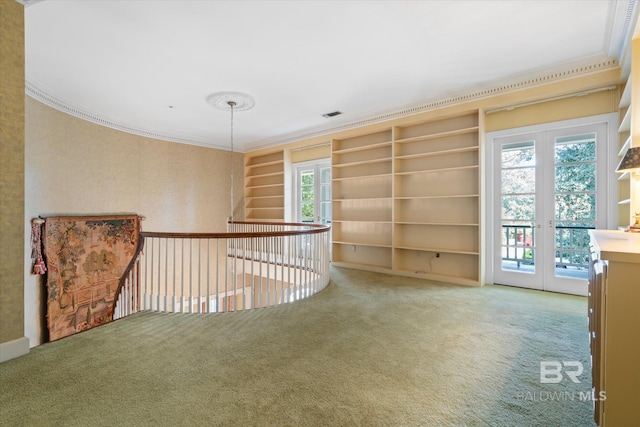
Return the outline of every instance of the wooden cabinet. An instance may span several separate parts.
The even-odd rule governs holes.
[[[640,366],[638,355],[640,351],[638,336],[640,329],[640,234],[606,230],[590,230],[593,259],[590,276],[588,309],[590,345],[592,357],[592,377],[594,402],[595,406],[594,419],[600,426],[618,426],[635,425],[640,419],[640,407],[637,396],[640,379]]]
[[[285,163],[283,150],[268,154],[245,158],[245,219],[250,220],[284,221],[285,193]]]
[[[399,124],[377,132],[344,139],[334,139],[332,145],[333,179],[333,262],[338,265],[433,279],[462,284],[479,285],[481,281],[480,249],[481,245],[479,111],[475,111],[421,122]]]

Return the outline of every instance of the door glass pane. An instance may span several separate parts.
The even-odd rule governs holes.
[[[320,222],[323,224],[331,224],[331,167],[320,167],[320,205],[319,210]]]
[[[329,167],[323,167],[325,168],[321,168],[321,173],[320,171],[321,179],[321,183],[330,185],[331,181],[331,168]]]
[[[555,183],[554,187],[555,229],[555,268],[556,276],[571,277],[586,279],[588,274],[589,252],[589,238],[587,230],[595,228],[596,222],[596,133],[580,134],[555,139]]]
[[[535,174],[535,141],[522,141],[501,145],[501,243],[502,269],[527,273],[535,273],[535,193],[536,189]]]
[[[300,177],[301,205],[301,222],[314,222],[315,197],[314,192],[314,173],[313,169],[301,171]]]

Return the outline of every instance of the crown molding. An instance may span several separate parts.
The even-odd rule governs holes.
[[[245,144],[239,152],[247,152],[303,140],[404,117],[463,103],[474,101],[524,89],[551,83],[613,68],[618,67],[617,59],[599,56],[575,63],[570,67],[559,67],[552,71],[548,70],[544,73],[534,73],[459,93],[442,96],[425,103],[382,112],[372,116],[363,117],[331,126],[322,125]],[[99,125],[128,133],[159,140],[220,149],[228,151],[230,148],[183,135],[178,135],[152,129],[143,129],[130,124],[106,118],[71,105],[46,93],[27,80],[25,91],[27,95],[57,110]]]
[[[437,109],[564,80],[617,67],[627,65],[626,54],[635,26],[638,13],[637,0],[620,0],[612,3],[609,13],[608,35],[603,43],[603,54],[551,69],[541,70],[498,82],[456,93],[444,95],[416,105],[410,105],[385,111],[371,112],[366,116],[336,119],[329,125],[316,126],[247,143],[239,151],[250,151],[298,141],[421,113]],[[27,95],[55,109],[96,124],[128,133],[150,138],[172,142],[228,150],[229,147],[212,143],[191,135],[173,133],[157,129],[146,129],[92,112],[78,106],[74,106],[49,94],[27,79],[25,90]],[[27,7],[46,0],[14,0]]]
[[[603,42],[603,51],[610,56],[617,58],[622,62],[622,58],[633,33],[632,25],[636,23],[637,10],[636,6],[637,0],[624,0],[610,3],[610,8],[607,23],[607,27],[605,31],[606,36]]]
[[[112,120],[71,105],[61,100],[46,93],[27,80],[25,83],[25,93],[32,98],[52,108],[78,118],[109,128],[124,132],[154,139],[185,144],[219,149],[229,151],[229,147],[208,142],[185,136],[172,134],[158,130],[144,129],[125,123]]]
[[[554,70],[506,80],[497,83],[455,94],[451,94],[440,97],[423,104],[408,106],[398,110],[392,110],[369,117],[363,118],[329,127],[321,126],[306,129],[301,132],[295,132],[245,145],[245,151],[251,151],[312,138],[400,118],[454,105],[478,100],[524,89],[538,86],[618,67],[617,59],[599,56],[588,60],[584,60],[570,67],[558,68]]]
[[[26,7],[45,1],[46,0],[15,0],[16,2],[21,4],[25,6]]]

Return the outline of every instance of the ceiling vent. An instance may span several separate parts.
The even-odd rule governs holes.
[[[327,113],[322,115],[323,117],[328,118],[330,118],[341,114],[343,113],[339,111],[335,111],[333,112]]]

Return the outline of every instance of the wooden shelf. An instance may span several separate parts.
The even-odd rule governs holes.
[[[477,194],[461,194],[445,195],[423,196],[396,196],[395,199],[398,200],[403,200],[426,199],[439,199],[462,198],[476,198],[480,195],[476,193]]]
[[[333,181],[357,180],[369,178],[389,177],[393,177],[391,173],[385,173],[383,174],[362,175],[356,176],[343,177],[333,178]]]
[[[391,197],[363,197],[361,198],[348,198],[334,199],[331,201],[336,202],[359,201],[374,200],[391,200]]]
[[[392,163],[391,159],[386,159],[382,161],[371,161],[348,165],[343,165],[339,166],[334,164],[332,172],[332,180],[335,181],[352,178],[367,178],[367,179],[388,177],[392,177]]]
[[[618,178],[618,181],[630,180],[630,176],[631,176],[630,172],[625,172],[621,174],[620,174]]]
[[[272,196],[250,197],[246,197],[246,207],[252,209],[282,209],[284,196]]]
[[[334,242],[348,244],[360,244],[369,246],[388,247],[392,247],[392,223],[389,221],[385,222],[377,221],[347,221],[343,222],[337,222],[332,224],[332,237]]]
[[[457,221],[452,224],[445,224],[441,213],[440,217],[432,223],[426,218],[420,222],[409,221],[405,222],[395,222],[394,234],[393,238],[394,242],[394,247],[406,249],[471,254],[479,254],[479,226],[470,222]],[[416,215],[413,211],[403,215]],[[460,224],[473,224],[463,226]]]
[[[388,145],[391,140],[392,142],[392,131],[390,127],[373,133],[355,136],[341,139],[332,139],[332,153],[337,154],[356,151],[373,149]]]
[[[338,260],[333,260],[332,265],[336,267],[341,267],[372,272],[377,272],[385,274],[394,274],[394,273],[390,266],[386,267],[382,267],[378,264],[357,262]]]
[[[341,154],[352,153],[361,151],[374,149],[378,148],[387,147],[392,145],[392,141],[388,141],[386,142],[380,143],[362,146],[351,148],[338,150],[334,150],[332,154]]]
[[[413,137],[401,139],[395,141],[396,144],[404,144],[418,142],[428,141],[436,139],[440,139],[471,133],[478,133],[480,127],[476,126],[471,127],[442,132],[420,136]]]
[[[271,187],[280,187],[283,185],[279,183],[275,184],[271,184],[253,185],[246,185],[245,188],[248,189],[268,188]]]
[[[631,114],[631,108],[629,107],[623,117],[618,130],[619,133],[629,132],[630,130]]]
[[[403,160],[404,159],[413,159],[424,158],[428,157],[449,155],[470,152],[479,152],[479,146],[474,146],[472,147],[458,148],[454,149],[437,151],[431,152],[427,152],[414,154],[398,155],[395,156],[395,159]]]
[[[462,223],[452,222],[446,223],[448,222],[425,222],[397,221],[396,219],[395,224],[406,225],[421,225],[444,226],[467,227],[477,227],[480,225],[477,223]]]
[[[477,164],[472,166],[466,166],[454,167],[434,169],[422,170],[414,171],[400,172],[396,172],[396,176],[407,175],[423,174],[430,173],[435,173],[446,172],[466,170],[478,169],[479,167]]]
[[[409,250],[419,252],[424,252],[447,253],[454,254],[475,255],[475,256],[479,255],[479,252],[475,251],[458,250],[433,247],[410,246],[396,245],[393,247],[397,249]]]
[[[245,166],[250,166],[261,165],[280,162],[284,162],[284,154],[282,150],[262,155],[245,158]]]
[[[625,141],[622,146],[618,153],[618,157],[622,158],[626,153],[631,144],[631,136],[629,136]]]
[[[333,164],[333,167],[336,168],[351,167],[361,165],[369,165],[373,164],[378,163],[390,162],[393,159],[390,157],[385,157],[387,158],[372,159],[370,160],[356,161],[348,163],[343,163]]]
[[[258,207],[252,208],[250,207],[249,209],[257,210],[272,211],[282,210],[284,208],[280,207]]]
[[[269,161],[264,163],[256,163],[244,165],[246,169],[251,169],[256,167],[269,166],[273,165],[284,164],[284,162],[281,158],[280,160]]]
[[[333,171],[333,260],[336,265],[454,282],[477,286],[481,280],[480,233],[482,217],[479,196],[480,169],[479,112],[474,111],[453,116],[395,126],[390,130],[333,141],[332,147]],[[427,268],[422,264],[437,255],[439,259]]]
[[[370,220],[339,220],[335,219],[331,221],[333,224],[342,223],[363,223],[382,224],[392,224],[392,221]]]
[[[337,244],[353,246],[364,246],[369,247],[388,248],[392,248],[392,246],[387,244],[365,243],[358,241],[357,241],[332,240],[334,241],[331,243]]]
[[[631,83],[629,79],[626,85],[625,83],[625,86],[621,95],[619,105],[621,108],[628,107],[631,103]]]
[[[253,220],[279,220],[284,221],[284,209],[285,197],[284,192],[285,170],[284,152],[282,150],[267,154],[248,157],[245,157],[245,218]]]
[[[245,178],[263,178],[277,176],[282,176],[285,174],[281,171],[276,171],[278,172],[272,172],[260,174],[249,175],[245,175]]]
[[[480,255],[475,253],[471,253],[444,251],[438,249],[430,250],[426,250],[422,248],[396,248],[394,251],[394,267],[399,273],[399,274],[465,285],[476,286],[480,285],[479,274],[480,276]]]
[[[391,272],[392,266],[392,248],[387,246],[371,245],[364,245],[359,243],[343,242],[333,242],[332,257],[332,263],[337,266],[357,268],[373,271],[380,271]]]
[[[619,112],[622,117],[620,123],[618,130],[618,141],[620,148],[618,152],[618,162],[620,162],[632,144],[632,138],[630,134],[632,110],[631,105],[631,93],[632,89],[631,78],[629,75],[619,102]],[[631,220],[631,196],[634,184],[631,179],[631,175],[628,171],[618,176],[618,199],[617,226],[620,228],[628,226]]]
[[[271,195],[267,196],[248,196],[245,198],[250,199],[268,199],[281,198],[285,197],[282,195]]]

